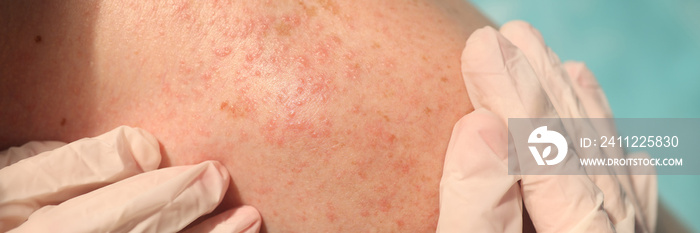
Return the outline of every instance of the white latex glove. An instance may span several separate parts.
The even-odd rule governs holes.
[[[161,158],[158,142],[153,136],[140,129],[122,126],[97,137],[82,139],[69,144],[57,142],[32,142],[0,153],[0,223],[0,231],[23,232],[177,232],[201,216],[211,212],[221,201],[229,183],[229,174],[219,162],[207,161],[196,165],[164,168],[157,171]],[[188,229],[197,232],[257,232],[261,221],[258,211],[248,205],[224,212]]]
[[[614,231],[613,225],[621,232],[646,232],[654,229],[656,201],[656,181],[654,176],[640,176],[636,180],[628,176],[613,175],[617,173],[611,169],[609,175],[575,175],[553,176],[536,175],[509,176],[507,159],[508,149],[507,118],[555,118],[608,117],[612,116],[604,96],[593,76],[580,64],[574,62],[562,67],[558,58],[544,43],[540,34],[526,22],[512,21],[503,26],[500,33],[489,26],[474,32],[468,41],[462,57],[462,71],[471,100],[477,110],[461,119],[456,125],[448,148],[441,186],[441,208],[438,231],[455,232],[476,231],[499,231],[522,232],[522,202],[526,206],[535,227],[539,232],[593,232]],[[567,132],[590,130],[608,134],[609,126],[590,125],[582,128],[567,128]],[[652,192],[647,195],[638,192]]]

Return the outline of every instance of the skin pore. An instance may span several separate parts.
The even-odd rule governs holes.
[[[434,231],[438,212],[438,189],[445,151],[453,124],[472,109],[460,73],[460,55],[469,32],[490,23],[471,6],[461,0],[431,1],[334,1],[330,0],[238,1],[77,1],[4,1],[1,7],[0,35],[12,35],[0,40],[0,147],[4,148],[33,140],[53,140],[70,141],[103,133],[119,125],[128,125],[146,129],[158,138],[166,158],[163,166],[192,164],[211,159],[221,161],[231,173],[232,183],[220,210],[245,203],[256,207],[263,217],[264,229],[271,232],[403,231],[418,232]]]

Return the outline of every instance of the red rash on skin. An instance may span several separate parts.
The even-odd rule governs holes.
[[[308,159],[328,162],[334,158],[324,155],[334,155],[336,150],[343,148],[343,143],[331,139],[345,132],[338,132],[335,120],[342,118],[318,109],[334,101],[345,92],[344,88],[338,88],[339,83],[350,81],[354,83],[363,82],[364,69],[377,69],[373,67],[362,67],[356,52],[337,49],[345,47],[343,39],[333,33],[296,34],[298,31],[309,32],[322,26],[310,20],[315,10],[308,10],[301,14],[264,15],[250,19],[233,20],[222,33],[223,37],[230,39],[212,44],[214,57],[241,60],[242,67],[236,70],[237,76],[234,82],[247,88],[241,89],[232,97],[221,100],[217,107],[231,119],[242,118],[252,119],[260,127],[258,132],[270,146],[282,148],[296,148],[307,151],[316,151],[319,157],[306,159],[302,158],[291,160],[288,166],[282,169],[303,177],[312,167]],[[398,136],[384,125],[392,123],[400,124],[407,123],[402,115],[398,117],[353,105],[349,110],[367,116],[379,116],[354,129],[349,129],[349,135],[368,133],[367,150],[379,150],[392,151]],[[365,170],[388,163],[390,168],[407,175],[418,162],[412,159],[391,162],[395,153],[388,153],[386,158],[358,157],[349,171],[338,174],[344,177],[357,177],[364,180],[369,178]],[[375,188],[380,195],[367,200],[368,208],[377,210],[365,214],[379,218],[396,210],[398,185],[387,186],[379,183]],[[337,209],[333,204],[327,203],[325,214],[330,224],[338,221]],[[377,66],[382,67],[383,75],[389,76],[392,69],[396,69],[393,59],[386,58]],[[273,187],[264,186],[252,190],[259,195],[270,195],[280,191]],[[274,88],[260,92],[258,87],[261,82],[279,82]],[[320,67],[339,65],[345,70],[331,73]],[[321,2],[323,8],[338,13],[332,1]],[[396,79],[386,79],[386,85],[400,86]],[[311,39],[318,41],[308,46],[296,46]],[[230,49],[241,43],[248,45],[242,50]],[[382,48],[380,44],[374,42],[373,47]],[[217,80],[215,76],[204,80]],[[291,179],[285,184],[292,185]],[[383,162],[374,163],[375,159]],[[327,189],[322,186],[317,190]]]
[[[242,69],[235,70],[238,75],[236,82],[257,85],[258,79],[252,81],[250,77],[271,76],[275,82],[278,77],[287,84],[272,92],[267,93],[262,97],[264,105],[274,105],[273,109],[266,109],[274,113],[271,117],[254,119],[257,122],[263,122],[260,132],[271,145],[282,146],[289,144],[289,140],[305,135],[322,140],[330,136],[333,123],[328,117],[324,116],[315,109],[325,104],[339,92],[335,86],[335,76],[315,68],[331,62],[329,56],[334,54],[333,48],[342,47],[342,42],[336,35],[323,36],[321,42],[309,50],[295,45],[305,39],[296,39],[296,32],[300,30],[308,31],[311,24],[308,19],[316,15],[315,7],[310,7],[300,3],[304,10],[302,14],[263,15],[252,19],[233,19],[231,24],[224,26],[223,37],[232,40],[215,43],[214,56],[222,58],[233,54],[234,59],[244,59]],[[240,117],[257,111],[251,99],[261,99],[259,94],[250,94],[246,91],[236,93],[238,99],[234,101],[223,100],[219,106],[220,110],[228,112],[230,117]],[[348,78],[358,78],[359,64],[348,68]],[[240,43],[252,44],[251,49],[234,52],[233,45]],[[344,58],[352,60],[352,54],[348,54]],[[329,2],[325,7],[331,7]]]
[[[383,119],[372,123],[368,125],[365,132],[369,132],[372,137],[378,139],[378,140],[372,142],[371,146],[378,149],[385,148],[389,148],[393,145],[396,140],[396,136],[386,129],[385,128],[385,124],[391,121],[386,115],[381,115]]]
[[[336,221],[337,217],[337,216],[335,213],[335,207],[332,203],[328,202],[327,204],[326,202],[326,216],[329,222],[333,223]]]
[[[232,52],[232,48],[228,46],[227,47],[219,48],[220,49],[215,49],[214,54],[218,57],[225,57],[227,56]]]

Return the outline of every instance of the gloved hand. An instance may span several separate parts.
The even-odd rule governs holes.
[[[507,118],[595,118],[612,117],[611,111],[601,90],[591,73],[580,63],[560,64],[558,57],[546,46],[539,32],[523,21],[513,21],[504,25],[499,32],[489,27],[475,31],[468,40],[462,56],[462,67],[463,77],[471,100],[476,110],[459,120],[454,128],[447,152],[440,188],[440,216],[438,224],[438,232],[521,232],[523,228],[523,202],[537,232],[648,232],[654,231],[656,219],[656,176],[642,176],[614,175],[622,171],[610,171],[609,175],[508,175],[508,143]],[[611,125],[590,125],[581,129],[566,129],[575,134],[578,130],[590,130],[609,135]],[[609,150],[602,154],[614,156]]]
[[[144,130],[122,126],[97,137],[82,139],[69,144],[57,142],[32,142],[0,153],[0,232],[104,232],[174,232],[182,229],[201,216],[211,212],[221,202],[229,184],[229,174],[219,162],[206,161],[196,165],[165,168],[157,170],[161,160],[159,144],[155,138]],[[261,222],[259,213],[253,207],[243,206],[212,217],[187,230],[195,232],[257,232]]]

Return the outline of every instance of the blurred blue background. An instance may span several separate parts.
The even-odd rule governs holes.
[[[609,100],[615,116],[623,118],[700,118],[700,1],[694,0],[662,1],[641,0],[633,1],[605,1],[601,0],[575,1],[542,0],[528,1],[505,0],[472,0],[471,2],[498,25],[514,19],[526,20],[540,30],[549,46],[564,60],[584,61],[597,77]],[[700,233],[700,176],[676,176],[668,175],[658,177],[660,200],[693,231]]]

